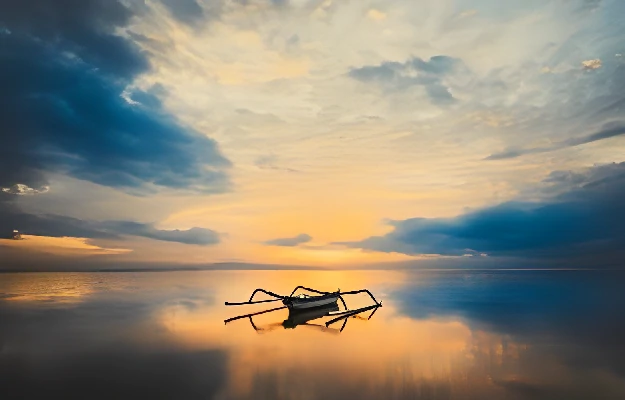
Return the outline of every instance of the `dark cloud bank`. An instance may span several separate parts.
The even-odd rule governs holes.
[[[491,256],[528,258],[533,259],[562,260],[570,263],[591,262],[590,266],[599,265],[623,267],[625,258],[625,169],[625,163],[593,167],[584,173],[555,172],[544,182],[558,188],[560,193],[545,200],[536,202],[509,202],[471,212],[452,218],[416,218],[390,222],[395,230],[385,236],[371,237],[359,242],[341,243],[349,246],[386,252],[399,252],[409,254],[425,254],[458,255],[486,253]]]
[[[224,191],[228,182],[223,169],[230,163],[220,154],[215,142],[180,125],[160,108],[153,94],[138,91],[134,94],[143,103],[131,104],[121,96],[133,79],[150,68],[148,59],[133,42],[115,34],[116,29],[124,28],[133,16],[131,10],[116,1],[92,0],[65,0],[53,2],[42,0],[9,1],[0,0],[0,19],[2,47],[0,51],[0,119],[2,125],[0,131],[0,186],[7,187],[20,182],[34,188],[46,182],[42,170],[60,171],[78,178],[117,188],[135,189],[153,185],[172,188],[188,188],[205,192]]]
[[[149,192],[159,187],[207,193],[222,192],[228,189],[227,168],[230,162],[221,155],[214,141],[181,125],[163,110],[158,95],[164,92],[158,85],[147,91],[127,89],[135,78],[150,69],[148,58],[135,44],[116,33],[128,25],[140,7],[128,8],[119,1],[91,0],[26,0],[22,1],[0,0],[0,144],[0,188],[11,188],[20,183],[36,190],[47,184],[45,171],[58,172],[84,180],[134,193]],[[83,221],[58,215],[34,215],[20,212],[16,197],[0,192],[0,233],[18,229],[30,234],[95,238],[106,238],[130,235],[191,244],[213,244],[220,240],[215,232],[201,228],[179,231],[157,230],[152,225],[126,221]]]
[[[186,230],[162,230],[155,228],[153,224],[128,221],[95,221],[83,220],[64,216],[49,214],[38,215],[21,212],[18,208],[5,204],[3,208],[0,202],[0,232],[4,232],[0,238],[6,238],[6,234],[15,229],[27,234],[42,236],[62,237],[66,236],[96,239],[120,239],[124,236],[132,236],[143,237],[163,241],[197,245],[210,245],[219,243],[220,237],[218,233],[209,229],[196,227]]]

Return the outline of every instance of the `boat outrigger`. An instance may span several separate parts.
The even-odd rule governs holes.
[[[225,302],[225,306],[237,306],[281,301],[284,306],[226,319],[225,323],[244,318],[249,318],[253,328],[257,331],[268,330],[257,327],[251,317],[258,315],[268,313],[287,308],[289,312],[288,319],[278,324],[272,324],[274,328],[280,326],[291,329],[299,325],[319,327],[323,330],[323,325],[308,324],[308,321],[328,316],[336,317],[325,323],[325,328],[338,321],[345,320],[339,332],[344,329],[348,318],[355,317],[364,312],[373,310],[367,319],[370,319],[383,303],[377,301],[371,292],[366,289],[345,292],[341,292],[339,288],[336,292],[325,292],[303,286],[297,286],[290,295],[284,296],[259,288],[254,291],[247,302]],[[367,293],[373,301],[373,305],[351,310],[347,306],[343,296],[361,293]],[[263,293],[275,299],[253,301],[257,293]],[[312,294],[302,293],[295,295],[298,290],[306,291]],[[342,311],[339,307],[339,300],[343,307]]]

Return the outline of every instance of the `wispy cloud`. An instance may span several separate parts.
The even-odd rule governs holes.
[[[476,16],[478,13],[478,11],[474,9],[470,9],[462,12],[457,16],[460,18],[468,18]]]
[[[129,221],[107,221],[100,223],[93,223],[94,227],[121,235],[125,235],[149,238],[155,240],[173,242],[195,245],[214,245],[220,242],[220,235],[211,229],[196,227],[181,230],[177,229],[170,230],[158,229],[152,224],[141,223]]]
[[[105,221],[89,220],[51,214],[35,214],[22,211],[17,206],[7,199],[0,199],[0,232],[10,233],[14,228],[25,234],[38,236],[59,237],[74,237],[92,239],[114,239],[121,240],[125,236],[142,237],[156,240],[196,245],[214,245],[220,242],[220,236],[218,232],[209,229],[198,227],[183,230],[177,229],[169,230],[156,228],[154,223],[143,223],[132,221]]]
[[[176,19],[188,24],[196,24],[204,20],[205,16],[204,10],[196,0],[160,0],[163,5],[167,8]],[[213,1],[210,3],[216,5],[219,9],[222,5],[222,1]],[[218,10],[210,10],[217,15]]]
[[[444,77],[452,72],[457,68],[462,67],[461,61],[455,58],[446,56],[435,56],[426,61],[426,60],[416,57],[402,63],[398,62],[384,62],[378,65],[358,67],[360,68],[354,68],[349,72],[349,76],[359,81],[384,84],[399,90],[415,85],[424,87],[429,97],[433,103],[440,104],[448,104],[454,100],[453,96],[445,85],[444,81]]]
[[[581,11],[592,12],[596,11],[597,9],[601,7],[603,0],[582,0],[580,8]]]
[[[582,137],[567,139],[553,144],[549,146],[529,148],[519,149],[511,148],[499,153],[495,153],[485,158],[487,160],[501,160],[514,158],[529,154],[543,153],[577,146],[624,135],[625,133],[625,122],[613,122],[603,126],[602,129],[596,132]]]
[[[301,171],[288,167],[284,167],[277,165],[278,157],[274,155],[269,155],[265,156],[262,156],[256,159],[254,163],[258,168],[272,170],[289,172],[296,173]]]
[[[379,21],[386,19],[387,15],[383,12],[377,9],[373,9],[370,9],[367,13],[368,18]]]
[[[303,233],[298,235],[294,237],[282,238],[272,239],[264,242],[265,245],[274,246],[279,246],[290,247],[297,246],[300,244],[306,243],[312,240],[311,236]]]

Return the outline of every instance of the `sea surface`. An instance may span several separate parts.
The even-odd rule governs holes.
[[[593,271],[210,271],[202,272],[90,273],[40,273],[0,274],[0,399],[64,399],[325,399],[625,399],[625,272]],[[328,317],[293,326],[286,309],[224,323],[227,318],[281,306],[275,303],[226,308],[224,301],[245,301],[258,286],[285,295],[299,284],[324,290],[369,288],[383,304],[369,320],[370,312],[325,327]],[[349,308],[365,307],[372,302],[365,294],[345,297]]]

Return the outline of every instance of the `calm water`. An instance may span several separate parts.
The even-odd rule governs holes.
[[[625,275],[621,272],[532,271],[482,272],[321,272],[236,271],[229,272],[0,274],[0,399],[37,398],[317,399],[625,399]],[[223,320],[238,314],[275,307],[274,303],[242,307],[224,307],[224,300],[244,301],[256,286],[287,294],[299,283],[327,290],[369,288],[385,303],[370,320],[352,317],[339,334],[340,323],[329,327],[300,325],[290,330],[281,326],[289,312],[281,310],[253,318],[257,332],[246,318],[225,325]],[[366,296],[347,299],[351,308],[368,305]]]

